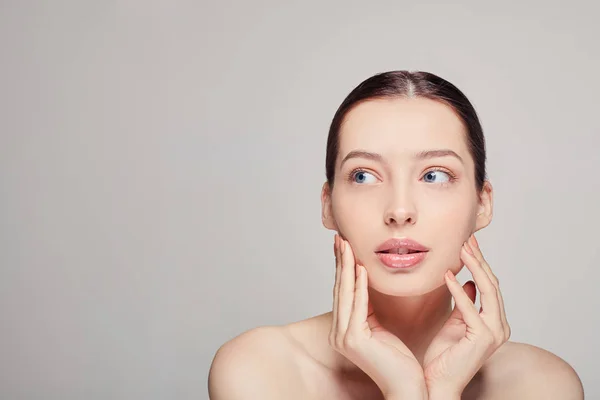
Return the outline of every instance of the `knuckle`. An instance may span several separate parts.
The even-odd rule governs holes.
[[[330,333],[329,339],[328,341],[330,346],[335,349],[338,349],[338,346],[335,334],[333,332],[331,335]]]
[[[504,343],[505,339],[504,341],[505,335],[503,329],[502,331],[494,335],[493,339],[493,343],[498,346],[499,346]]]
[[[481,339],[484,344],[489,347],[490,346],[495,343],[495,336],[493,332],[487,328],[481,336]]]
[[[358,341],[356,335],[349,333],[347,333],[343,341],[344,347],[344,348],[349,349],[355,349],[358,343]]]

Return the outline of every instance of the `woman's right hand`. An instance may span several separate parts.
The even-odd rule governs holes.
[[[367,374],[377,385],[386,399],[399,398],[408,398],[421,399],[428,397],[422,367],[408,347],[397,337],[381,326],[374,313],[368,298],[368,281],[366,269],[361,265],[356,264],[354,255],[349,243],[336,234],[335,239],[336,274],[334,292],[332,328],[329,337],[329,344]]]

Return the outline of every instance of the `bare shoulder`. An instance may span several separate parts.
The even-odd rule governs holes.
[[[514,342],[507,342],[494,355],[487,366],[492,392],[488,391],[488,395],[482,398],[499,399],[524,399],[541,398],[549,400],[555,399],[568,400],[579,400],[584,398],[582,382],[573,367],[563,359],[551,352],[536,346],[524,343]]]
[[[214,357],[209,371],[208,384],[209,396],[211,400],[229,400],[255,398],[268,399],[290,398],[289,393],[294,393],[295,386],[300,386],[295,378],[294,363],[290,361],[290,348],[288,339],[281,326],[265,326],[252,329],[243,333],[223,344],[217,351]]]

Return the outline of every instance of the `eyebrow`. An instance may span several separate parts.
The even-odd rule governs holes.
[[[412,158],[419,160],[435,158],[440,157],[451,156],[457,158],[460,162],[464,164],[463,159],[457,153],[452,150],[448,149],[439,149],[435,150],[426,150],[422,151],[412,154]],[[363,158],[381,162],[383,160],[383,156],[377,153],[374,153],[363,150],[354,150],[349,152],[346,156],[342,161],[341,166],[346,161],[352,158]]]

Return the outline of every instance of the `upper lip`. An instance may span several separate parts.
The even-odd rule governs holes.
[[[410,238],[390,238],[380,245],[376,250],[376,252],[388,251],[392,249],[407,249],[417,251],[427,251],[430,249],[425,246]]]

